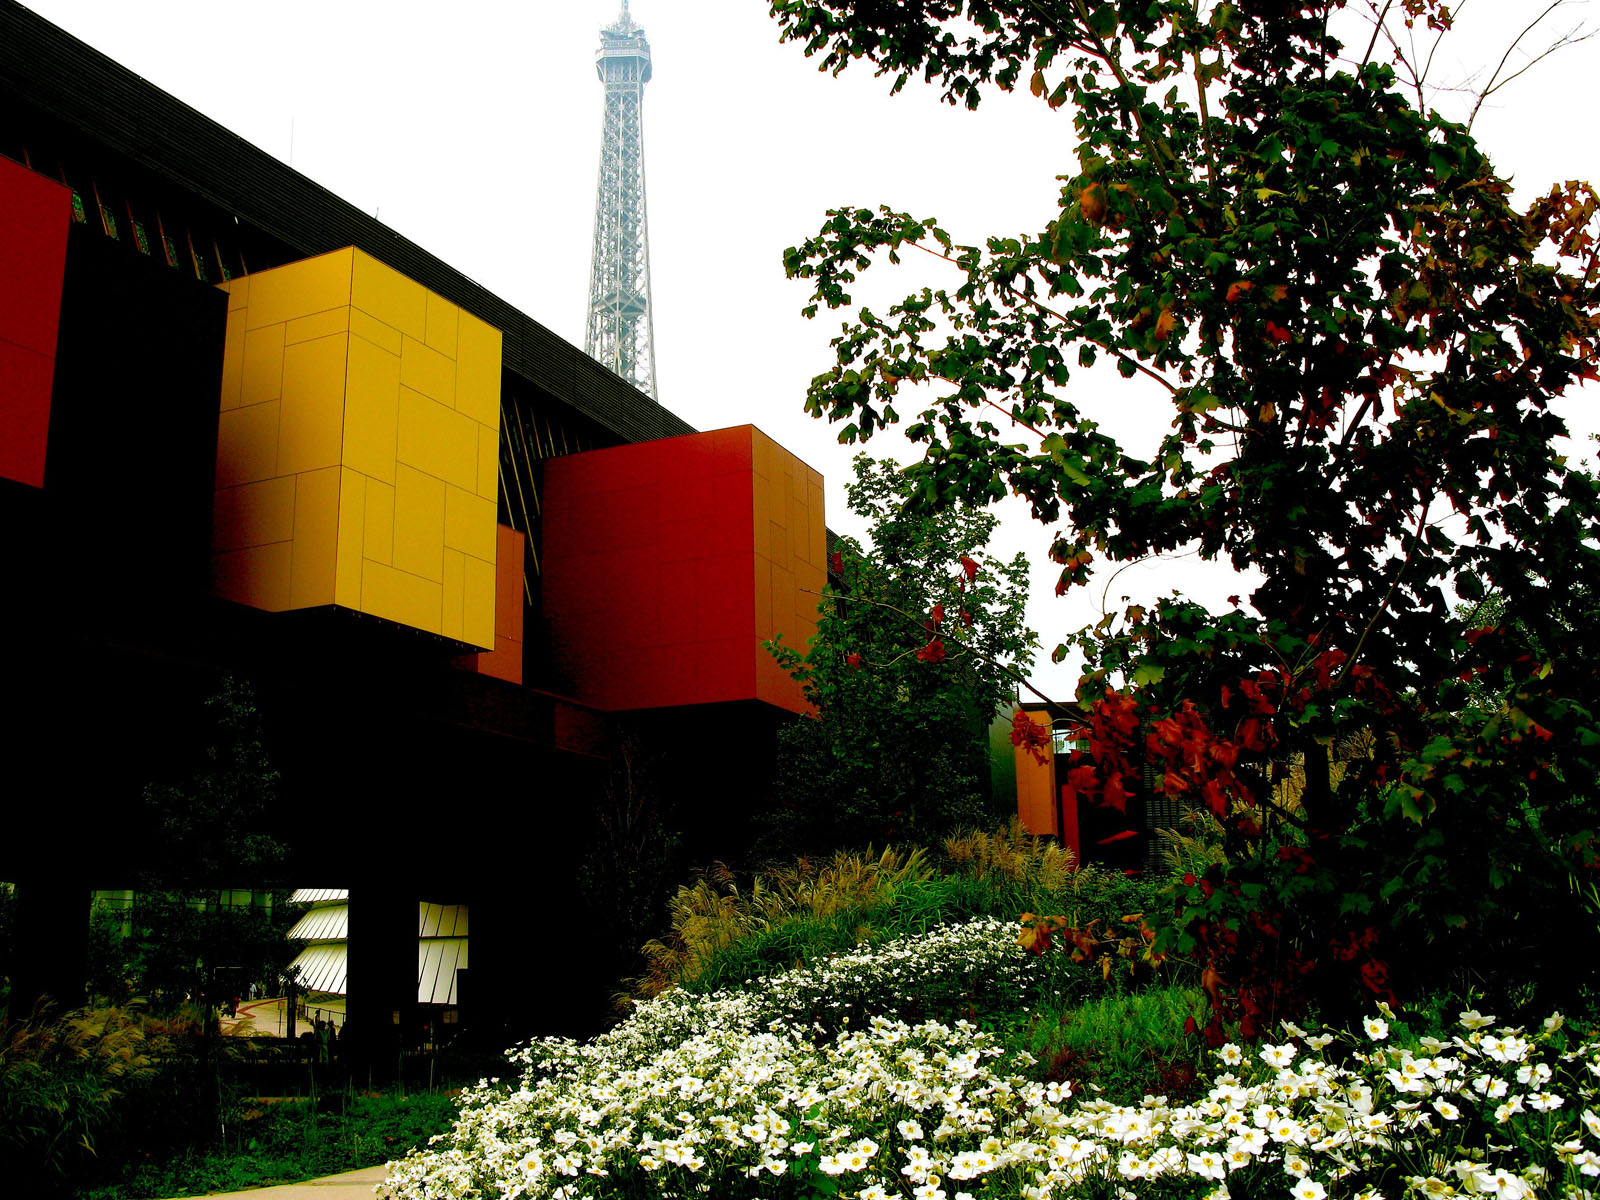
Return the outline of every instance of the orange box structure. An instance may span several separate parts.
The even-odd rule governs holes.
[[[44,485],[46,448],[68,236],[72,211],[70,190],[0,155],[0,212],[5,215],[6,235],[0,239],[0,475],[38,488]]]
[[[583,702],[608,711],[751,700],[798,712],[807,708],[798,684],[778,667],[762,644],[781,635],[785,644],[803,649],[815,632],[817,606],[826,575],[822,477],[751,425],[553,458],[545,464],[544,611],[558,662]]]
[[[460,668],[518,684],[523,683],[524,645],[525,577],[524,573],[525,535],[501,524],[497,529],[495,622],[495,650],[462,657],[455,663]]]
[[[1018,817],[1029,834],[1059,836],[1063,833],[1060,827],[1054,757],[1047,753],[1046,762],[1040,763],[1029,750],[1019,745],[1014,747]],[[1051,726],[1051,716],[1046,710],[1025,710],[1030,721],[1048,730]],[[1069,841],[1076,848],[1076,821]]]
[[[492,651],[496,646],[497,500],[501,332],[358,249],[348,248],[225,282],[230,298],[219,423],[214,531],[214,583],[219,595],[270,611],[338,605]]]

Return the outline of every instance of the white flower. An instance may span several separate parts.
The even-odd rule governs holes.
[[[1324,1186],[1319,1182],[1305,1177],[1299,1181],[1291,1191],[1291,1196],[1296,1200],[1324,1200],[1327,1194]]]
[[[1489,1186],[1498,1200],[1523,1200],[1534,1193],[1525,1181],[1518,1176],[1502,1169],[1497,1169],[1489,1175]]]
[[[1454,1121],[1458,1119],[1461,1111],[1452,1103],[1442,1098],[1433,1100],[1433,1106],[1445,1120]]]
[[[1227,1043],[1216,1051],[1217,1056],[1225,1065],[1234,1066],[1241,1065],[1244,1060],[1243,1050],[1233,1043]]]
[[[897,1124],[897,1129],[901,1136],[909,1141],[921,1140],[925,1135],[922,1127],[916,1120],[902,1120]]]
[[[1496,1019],[1493,1015],[1485,1016],[1480,1014],[1476,1009],[1461,1011],[1458,1015],[1459,1023],[1468,1030],[1476,1030],[1485,1028],[1491,1025]]]
[[[1279,1046],[1264,1045],[1260,1052],[1262,1060],[1272,1067],[1280,1069],[1287,1068],[1293,1061],[1297,1052],[1295,1046],[1287,1043]]]
[[[1387,1022],[1380,1018],[1369,1018],[1363,1021],[1363,1027],[1369,1038],[1375,1041],[1381,1041],[1387,1038],[1389,1030]]]

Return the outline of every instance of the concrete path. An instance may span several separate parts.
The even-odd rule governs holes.
[[[295,1184],[287,1184],[227,1193],[215,1193],[207,1195],[247,1198],[251,1200],[374,1200],[376,1187],[387,1179],[387,1167],[377,1166]]]

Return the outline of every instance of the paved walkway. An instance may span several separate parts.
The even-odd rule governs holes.
[[[240,1197],[252,1200],[374,1200],[374,1188],[387,1178],[387,1167],[377,1166],[295,1184],[287,1184],[227,1193],[214,1193],[209,1195]]]

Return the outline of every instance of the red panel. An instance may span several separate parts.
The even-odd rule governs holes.
[[[71,190],[0,156],[0,475],[36,486],[43,486],[47,432],[71,206]]]
[[[660,707],[757,698],[758,662],[767,655],[757,639],[754,578],[752,427],[745,426],[552,459],[545,464],[546,518],[543,563],[544,611],[577,694],[585,702],[607,710]]]
[[[1069,789],[1063,786],[1059,789],[1059,808],[1058,813],[1062,827],[1061,832],[1061,843],[1071,849],[1077,861],[1082,862],[1082,847],[1078,816],[1076,795],[1069,794]]]

